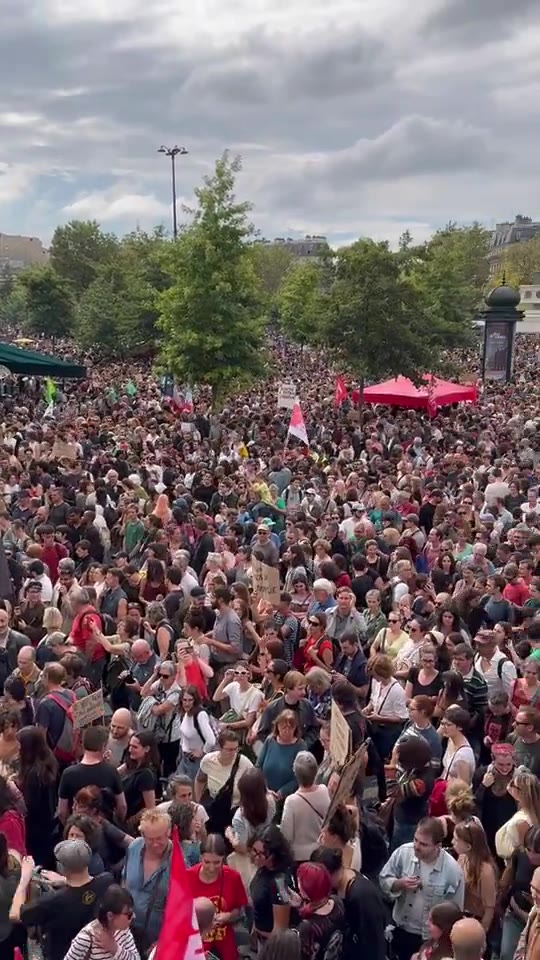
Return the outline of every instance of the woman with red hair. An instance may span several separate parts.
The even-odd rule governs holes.
[[[331,893],[332,887],[331,877],[327,869],[321,863],[308,862],[300,864],[297,873],[298,888],[303,904],[300,908],[301,921],[298,928],[303,960],[313,960],[317,956],[331,955],[340,957],[342,950],[345,912],[342,900]]]

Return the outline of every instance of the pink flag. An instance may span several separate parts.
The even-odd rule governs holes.
[[[194,901],[187,875],[187,871],[175,828],[173,832],[173,846],[169,888],[163,921],[155,953],[154,960],[204,960],[204,951],[195,912]]]
[[[309,446],[307,433],[299,402],[292,408],[290,423],[288,430],[288,436],[293,436],[299,439],[307,446]]]

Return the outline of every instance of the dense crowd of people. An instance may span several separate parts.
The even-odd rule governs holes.
[[[354,391],[338,406],[334,401],[334,376],[320,355],[294,349],[276,336],[270,344],[269,378],[216,412],[202,389],[188,410],[166,395],[145,363],[94,365],[83,384],[58,385],[52,417],[36,383],[28,382],[0,400],[0,948],[0,960],[12,960],[16,947],[27,957],[49,960],[136,960],[150,956],[163,926],[174,834],[181,845],[205,950],[210,960],[234,960],[249,949],[269,960],[354,960],[368,943],[372,959],[537,960],[540,899],[540,462],[536,339],[520,338],[513,383],[486,385],[477,404],[442,409],[431,419],[418,411],[363,407]],[[277,383],[289,379],[296,384],[310,447],[288,436],[289,410],[277,409]],[[334,704],[349,730],[349,756],[358,759],[357,775],[346,795],[330,721]],[[79,729],[77,703],[102,689],[103,715]],[[254,578],[254,563],[267,565],[278,592]]]

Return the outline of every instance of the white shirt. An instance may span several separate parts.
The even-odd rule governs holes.
[[[41,601],[45,604],[50,604],[53,596],[53,586],[50,577],[45,573],[40,576],[36,576],[26,580],[23,587],[23,594],[30,580],[36,580],[41,583],[42,587],[41,592]]]
[[[501,692],[505,692],[510,696],[512,691],[513,685],[517,677],[516,667],[505,655],[502,651],[496,650],[490,662],[487,670],[482,669],[482,659],[479,654],[475,657],[474,666],[475,668],[485,680],[488,686],[488,695],[490,699],[496,693]],[[500,667],[499,662],[504,661]]]
[[[224,767],[219,760],[220,752],[215,751],[205,755],[201,760],[200,772],[207,777],[208,789],[211,797],[215,797],[218,792],[228,781],[232,771],[233,764]],[[247,757],[240,755],[234,783],[232,802],[233,807],[239,805],[240,801],[240,797],[238,789],[238,782],[243,773],[254,766]]]
[[[213,750],[216,744],[216,736],[210,724],[208,716],[205,710],[200,710],[197,716],[197,722],[201,735],[200,737],[192,716],[188,714],[184,714],[181,722],[180,729],[181,748],[182,752],[189,754],[202,749],[207,753]]]
[[[228,698],[232,709],[241,717],[245,719],[249,713],[256,713],[264,698],[262,691],[251,684],[246,691],[242,692],[238,681],[233,681],[225,686],[223,691]]]
[[[370,701],[376,714],[384,717],[395,715],[404,720],[408,718],[408,712],[404,689],[399,682],[394,680],[390,685],[385,687],[377,680],[373,678],[371,697]]]

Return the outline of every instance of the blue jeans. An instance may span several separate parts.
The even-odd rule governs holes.
[[[514,954],[518,944],[519,939],[525,925],[510,909],[507,909],[503,920],[501,945],[500,950],[500,960],[513,960]]]
[[[187,754],[181,754],[179,762],[175,772],[180,775],[187,775],[193,783],[199,770],[200,764],[200,759],[191,757]]]

